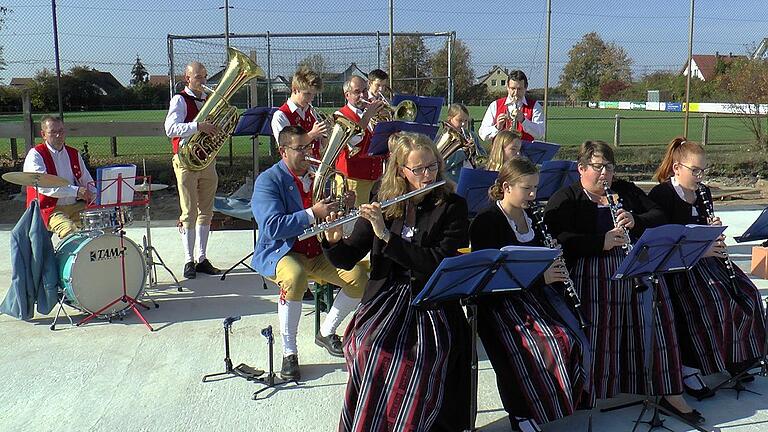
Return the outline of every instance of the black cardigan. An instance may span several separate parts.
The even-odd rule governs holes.
[[[535,232],[533,240],[528,243],[521,243],[517,238],[505,215],[494,201],[492,205],[478,214],[473,221],[470,228],[470,242],[473,251],[488,249],[499,249],[505,246],[511,245],[532,246],[543,246],[543,239],[533,225],[529,228]],[[532,216],[530,210],[526,209],[525,212],[532,221],[535,220]]]
[[[655,186],[650,192],[648,196],[663,210],[669,223],[676,224],[708,224],[706,218],[703,201],[698,193],[696,196],[696,200],[693,204],[689,204],[678,195],[670,181],[668,181]],[[692,216],[692,210],[695,205],[699,216]]]
[[[440,205],[435,203],[434,194],[429,194],[416,208],[416,232],[410,243],[400,237],[404,222],[402,218],[384,221],[392,234],[388,243],[376,237],[369,222],[362,218],[358,219],[350,236],[331,246],[324,239],[323,249],[326,256],[334,266],[349,270],[370,251],[371,274],[362,301],[366,302],[375,296],[391,275],[396,274],[403,269],[408,270],[411,278],[411,288],[414,295],[422,289],[443,258],[458,255],[457,249],[468,246],[468,232],[469,224],[466,200],[455,194],[449,194]]]
[[[597,224],[598,205],[590,200],[584,192],[579,180],[569,186],[559,190],[549,200],[546,207],[545,221],[550,230],[552,236],[557,238],[558,242],[562,245],[566,260],[572,260],[584,256],[598,256],[603,253],[604,235],[599,232]],[[662,209],[657,206],[640,188],[630,182],[618,179],[614,179],[611,189],[618,194],[623,204],[624,209],[631,212],[635,221],[635,226],[630,231],[631,237],[638,238],[646,228],[662,225],[666,223],[666,218]]]

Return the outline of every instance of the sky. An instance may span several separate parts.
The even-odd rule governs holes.
[[[224,33],[224,0],[147,1],[81,0],[57,0],[57,14],[62,71],[78,64],[113,73],[126,86],[137,54],[152,75],[168,75],[168,35],[208,35]],[[532,88],[543,86],[546,38],[546,1],[442,1],[394,0],[394,32],[453,32],[470,47],[475,75],[479,77],[495,65],[526,71]],[[689,0],[605,1],[552,0],[552,36],[550,84],[556,84],[570,48],[585,34],[594,31],[607,41],[624,47],[633,61],[632,69],[635,77],[658,70],[681,70],[686,60],[688,45]],[[382,32],[382,44],[387,45],[388,19],[388,1],[355,2],[335,0],[312,2],[287,0],[277,1],[229,0],[229,33],[244,34],[287,33]],[[694,54],[746,54],[749,48],[768,36],[768,2],[752,0],[734,2],[699,0],[696,4]],[[0,34],[6,68],[0,75],[5,85],[14,77],[30,77],[43,68],[54,69],[53,29],[50,2],[39,0],[11,0],[7,5],[11,11]],[[330,68],[342,70],[353,60],[365,68],[377,67],[376,38],[273,38],[272,74],[290,74],[300,59],[319,51],[326,57]],[[174,42],[176,64],[198,57],[205,62],[223,63],[223,40],[216,41]],[[260,60],[265,61],[265,40],[254,38],[232,39],[232,45],[245,50],[256,49]],[[439,49],[445,38],[427,38],[427,45],[433,51]],[[386,53],[381,61],[386,64]]]

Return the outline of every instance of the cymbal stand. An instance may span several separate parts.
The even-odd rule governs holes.
[[[182,292],[183,290],[178,279],[170,268],[166,264],[157,250],[157,249],[152,246],[151,237],[151,221],[149,200],[146,201],[145,208],[146,233],[143,239],[143,246],[145,257],[146,266],[148,270],[148,288],[152,288],[156,287],[158,283],[156,267],[161,266],[168,272],[174,281],[178,292]]]

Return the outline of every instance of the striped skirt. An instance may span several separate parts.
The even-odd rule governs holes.
[[[510,415],[535,419],[537,423],[542,424],[573,414],[577,407],[589,405],[590,382],[588,370],[589,364],[584,362],[584,352],[589,350],[586,337],[575,322],[575,318],[571,316],[572,326],[567,326],[544,294],[549,294],[556,303],[560,296],[549,285],[515,293],[488,297],[479,302],[478,313],[478,331],[484,347],[496,373],[498,389],[505,409]],[[558,305],[565,309],[565,314],[570,313],[561,300]]]
[[[386,285],[369,302],[360,305],[346,330],[344,348],[349,375],[338,431],[378,432],[383,431],[413,431],[464,430],[469,424],[470,349],[469,328],[461,308],[456,302],[438,310],[420,310],[409,305],[412,299],[410,282],[405,278]]]
[[[737,363],[755,359],[761,355],[765,341],[765,328],[763,304],[758,290],[748,277],[738,266],[734,265],[736,276],[736,285],[745,298],[745,307],[737,305],[732,296],[729,276],[723,260],[713,257],[703,258],[690,272],[670,274],[666,278],[675,310],[677,332],[679,337],[683,364],[701,369],[705,375],[720,372]]]
[[[656,293],[658,304],[654,320],[652,316],[653,290],[649,289],[638,293],[634,289],[634,280],[611,280],[613,275],[624,257],[624,251],[618,247],[599,256],[578,258],[570,272],[581,299],[583,313],[592,325],[586,331],[592,350],[592,372],[595,398],[609,398],[621,393],[644,394],[646,389],[645,365],[652,360],[653,368],[650,374],[651,394],[678,394],[683,391],[678,341],[674,328],[674,314],[667,287],[663,280],[659,282],[659,288]],[[652,336],[656,342],[651,346]]]

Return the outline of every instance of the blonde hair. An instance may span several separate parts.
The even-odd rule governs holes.
[[[674,175],[673,167],[674,163],[679,163],[686,159],[691,155],[699,155],[704,154],[704,150],[702,146],[695,142],[689,141],[684,137],[676,137],[669,143],[664,158],[652,178],[660,183],[666,181]]]
[[[390,141],[391,154],[385,171],[382,177],[381,185],[378,195],[379,202],[405,194],[408,190],[408,181],[401,174],[401,167],[405,166],[409,156],[413,151],[426,150],[432,153],[438,163],[438,170],[434,181],[445,179],[445,167],[443,159],[433,142],[426,135],[408,132],[400,132],[395,139]],[[402,201],[388,207],[382,211],[386,219],[396,219],[404,216],[406,201]],[[449,194],[453,191],[453,183],[448,183],[429,192],[435,197],[438,204]]]
[[[492,201],[500,200],[504,198],[503,184],[506,182],[510,185],[516,185],[523,177],[531,175],[538,174],[539,171],[535,164],[525,157],[518,156],[506,161],[501,165],[497,179],[489,189],[488,194]]]
[[[469,112],[466,106],[460,103],[454,103],[449,106],[446,117],[446,122],[448,122],[455,117],[462,113],[469,116]]]
[[[499,171],[504,163],[504,147],[515,140],[519,140],[523,137],[520,132],[516,130],[502,130],[494,137],[489,154],[487,169],[493,171]]]
[[[305,66],[301,66],[296,71],[293,76],[291,84],[291,91],[297,90],[300,91],[311,90],[322,91],[323,87],[323,82],[321,77],[319,74]]]

